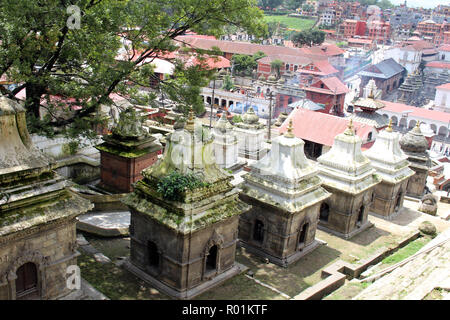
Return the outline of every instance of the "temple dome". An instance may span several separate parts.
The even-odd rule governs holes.
[[[254,124],[259,122],[259,118],[257,114],[254,111],[253,107],[250,107],[247,111],[242,117],[243,122],[247,124]]]
[[[420,127],[417,124],[415,127],[403,136],[400,140],[400,145],[403,151],[413,153],[425,153],[428,148],[428,142],[425,137],[421,131]]]
[[[217,130],[218,130],[223,133],[224,133],[229,130],[231,130],[233,129],[233,125],[228,121],[226,111],[224,111],[221,116],[219,120],[217,122],[214,128]]]

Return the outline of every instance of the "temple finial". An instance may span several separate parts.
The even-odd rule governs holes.
[[[345,134],[350,135],[354,135],[353,119],[351,118],[350,117],[349,122],[347,128],[344,132]]]
[[[296,136],[293,133],[293,127],[292,118],[289,122],[289,123],[286,133],[284,135],[285,137],[289,138],[293,138]]]
[[[390,119],[389,122],[388,127],[386,129],[387,132],[393,132],[392,125],[392,119]]]

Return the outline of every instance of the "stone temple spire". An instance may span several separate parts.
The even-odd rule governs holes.
[[[371,197],[374,188],[381,180],[376,173],[369,160],[361,151],[361,146],[362,140],[354,131],[352,122],[350,121],[347,129],[342,133],[336,136],[332,147],[329,151],[318,158],[319,166],[319,176],[323,181],[323,187],[333,195],[326,202],[326,207],[322,207],[319,228],[323,229],[345,238],[349,238],[367,228],[370,224],[367,218],[368,212],[371,202]]]
[[[408,181],[411,176],[414,175],[414,171],[409,168],[408,156],[402,151],[399,143],[400,135],[392,130],[392,120],[386,129],[381,131],[378,135],[373,146],[363,154],[370,159],[373,166],[383,181],[375,187],[374,201],[371,207],[371,211],[385,218],[389,218],[402,207],[402,205]]]
[[[258,255],[268,258],[271,262],[284,266],[297,260],[306,253],[318,246],[314,238],[317,225],[319,208],[322,201],[331,196],[321,185],[322,181],[318,176],[317,165],[306,157],[304,151],[304,141],[294,136],[292,124],[290,120],[287,132],[272,140],[271,149],[267,155],[257,162],[250,165],[250,172],[243,176],[244,181],[240,198],[253,206],[255,208],[240,217],[239,237],[247,248]],[[267,237],[266,241],[256,242],[255,234],[252,230],[260,230],[256,237],[261,240]],[[263,235],[265,228],[270,235]]]

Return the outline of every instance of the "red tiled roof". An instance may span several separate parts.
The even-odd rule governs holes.
[[[439,89],[450,90],[450,83],[447,83],[436,87],[436,89]]]
[[[264,45],[256,44],[245,42],[240,42],[220,40],[205,39],[188,36],[180,36],[175,38],[175,40],[181,43],[185,43],[192,47],[207,50],[211,49],[213,47],[218,47],[221,51],[236,54],[243,54],[252,55],[259,51],[263,52],[267,55],[281,54],[290,55],[301,55],[302,51],[297,48],[291,48],[279,46],[271,45]]]
[[[328,75],[338,73],[339,71],[332,66],[327,60],[317,60],[319,61],[314,61],[314,65],[325,75]]]
[[[423,108],[416,107],[400,103],[397,103],[386,101],[381,100],[379,101],[385,104],[384,110],[400,114],[406,111],[413,111],[409,115],[416,117],[437,121],[449,123],[450,119],[450,113],[435,110],[431,110]]]
[[[347,42],[352,43],[358,43],[369,44],[373,43],[373,40],[369,39],[350,38],[349,39],[348,37]]]
[[[450,69],[450,63],[448,63],[437,61],[431,61],[433,62],[428,62],[426,65],[426,67],[436,68],[449,69]]]
[[[307,54],[321,56],[319,55],[330,56],[334,56],[343,54],[345,51],[341,49],[337,46],[333,44],[325,43],[319,46],[307,47],[305,47],[301,48],[302,51]]]
[[[263,52],[268,56],[274,55],[279,54],[277,55],[307,56],[315,60],[331,56],[343,54],[343,50],[333,44],[321,44],[323,45],[307,48],[297,48],[269,45],[264,45],[245,42],[228,41],[222,40],[204,39],[191,36],[180,36],[175,38],[175,40],[188,45],[192,47],[207,50],[211,49],[213,47],[218,47],[221,51],[236,54],[243,54],[252,55],[259,51]]]
[[[311,91],[321,93],[334,94],[338,94],[336,95],[347,93],[350,91],[344,83],[336,77],[330,77],[328,78],[324,78],[320,79],[308,87],[304,87],[302,88],[306,91]],[[315,87],[315,85],[320,82],[322,82],[325,86],[326,88]]]
[[[296,137],[324,145],[328,146],[332,146],[336,135],[343,133],[347,127],[349,121],[348,119],[300,108],[297,108],[292,111],[279,130],[280,134],[284,133],[287,129],[288,123],[292,118],[293,126],[293,132]],[[373,127],[363,123],[353,122],[357,135],[365,140],[370,132],[374,130]]]
[[[437,50],[442,51],[450,52],[450,44],[446,44],[442,46]]]
[[[310,58],[304,56],[294,55],[274,54],[273,55],[269,55],[258,60],[258,62],[262,63],[263,64],[269,64],[273,61],[278,59],[284,62],[285,63],[293,64],[297,64],[301,66],[307,65],[314,61]]]

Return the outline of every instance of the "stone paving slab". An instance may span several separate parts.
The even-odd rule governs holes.
[[[129,235],[130,215],[130,211],[118,211],[114,212],[93,212],[82,215],[78,217],[77,229],[86,232],[105,237],[109,237],[122,236]]]

